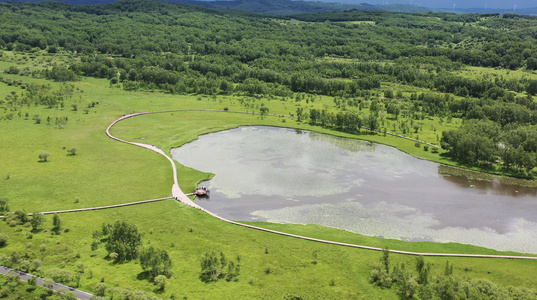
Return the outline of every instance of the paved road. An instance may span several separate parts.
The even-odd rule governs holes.
[[[71,291],[76,293],[78,299],[88,300],[94,295],[92,294],[57,283],[54,283],[52,290],[56,291],[61,290],[65,292]],[[13,272],[18,275],[21,280],[28,281],[28,279],[32,277],[36,277],[38,286],[43,286],[43,278],[31,275],[31,274],[1,266],[0,267],[0,273],[6,275],[10,272]]]
[[[178,184],[176,167],[174,161],[161,149],[153,145],[126,141],[118,138],[110,134],[110,129],[117,123],[125,119],[142,115],[151,114],[172,112],[181,111],[221,111],[217,110],[193,109],[185,109],[181,110],[173,110],[135,113],[122,116],[113,122],[106,130],[107,135],[113,139],[121,142],[146,148],[154,151],[166,157],[171,163],[173,171],[174,183],[172,187],[172,195],[179,201],[190,206],[201,210],[214,217],[231,224],[290,237],[317,242],[356,248],[378,251],[383,251],[382,248],[338,242],[308,237],[282,232],[245,224],[226,219],[199,206],[190,199],[183,193]],[[425,256],[454,257],[494,258],[520,259],[533,260],[537,260],[537,256],[518,256],[496,255],[466,254],[434,253],[424,253],[395,250],[389,250],[390,252],[395,253],[408,255]],[[240,114],[245,112],[236,112]],[[229,111],[226,113],[234,113]]]

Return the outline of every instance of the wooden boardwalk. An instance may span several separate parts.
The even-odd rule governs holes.
[[[161,149],[152,145],[126,141],[113,136],[109,131],[116,123],[125,119],[141,115],[182,111],[219,111],[217,110],[191,109],[184,109],[182,110],[173,110],[136,113],[125,115],[116,120],[107,128],[106,132],[109,137],[113,139],[121,142],[146,148],[156,152],[166,157],[171,163],[173,171],[174,183],[172,187],[172,194],[175,199],[189,206],[199,209],[212,216],[225,222],[239,226],[276,234],[284,236],[322,243],[378,251],[383,251],[382,248],[359,245],[326,240],[297,235],[278,231],[241,223],[224,218],[203,208],[195,203],[185,194],[181,190],[178,183],[176,166],[174,161]],[[495,258],[537,260],[537,256],[520,256],[498,255],[468,254],[444,253],[424,253],[396,250],[388,250],[393,253],[409,255],[424,256],[451,257]],[[225,113],[234,113],[228,111]],[[240,114],[245,112],[236,112]]]

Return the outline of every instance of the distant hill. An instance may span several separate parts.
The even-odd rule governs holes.
[[[293,15],[307,13],[316,13],[353,10],[368,11],[406,12],[410,13],[433,12],[470,13],[492,14],[495,13],[503,14],[508,13],[514,13],[522,15],[537,15],[537,7],[520,9],[513,11],[513,9],[487,9],[481,8],[459,9],[455,10],[447,9],[436,9],[412,5],[401,4],[379,5],[371,5],[366,3],[356,4],[314,1],[276,0],[236,0],[228,1],[224,0],[212,1],[188,0],[158,0],[160,1],[199,6],[213,9],[234,10],[238,10],[271,15]],[[56,0],[69,4],[79,5],[106,4],[119,1],[121,0]],[[10,0],[13,2],[39,2],[48,0]],[[9,0],[0,0],[0,2],[8,2]]]
[[[356,4],[350,4],[330,2],[310,1],[274,0],[244,0],[222,1],[174,0],[161,0],[159,1],[199,6],[212,9],[239,10],[271,15],[289,15],[307,13],[315,13],[337,11],[357,10],[366,11],[380,11],[403,12],[419,12],[440,11],[438,10],[410,5],[395,4],[389,5],[371,5],[366,3]],[[58,0],[70,4],[81,5],[96,4],[105,4],[115,2],[118,0]],[[23,0],[20,2],[38,2],[46,0]],[[0,0],[0,2],[6,2],[9,0]]]
[[[371,5],[366,3],[356,4],[347,4],[330,2],[308,1],[274,0],[245,0],[223,1],[206,1],[184,0],[166,0],[173,2],[200,6],[217,9],[229,9],[244,10],[256,13],[260,13],[272,15],[287,15],[305,13],[314,13],[336,11],[356,10],[371,11],[386,11],[409,12],[420,12],[437,11],[431,9],[410,5],[386,5],[382,6],[376,5]]]
[[[510,13],[514,13],[522,15],[537,15],[537,7],[533,7],[535,8],[527,8],[514,10],[512,9],[486,9],[482,8],[464,9],[457,10],[463,13],[475,13],[486,14],[497,13],[501,14]]]

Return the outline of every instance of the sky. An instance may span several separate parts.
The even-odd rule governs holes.
[[[530,8],[537,7],[537,0],[318,0],[316,1],[331,2],[335,2],[357,4],[362,3],[377,4],[410,4],[432,8],[448,8],[452,9],[454,4],[456,8],[491,8],[514,9],[516,4],[516,8]]]

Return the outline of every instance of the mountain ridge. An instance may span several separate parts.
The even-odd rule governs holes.
[[[359,10],[364,11],[376,11],[399,12],[412,13],[435,12],[468,13],[478,13],[485,14],[500,13],[498,14],[513,13],[523,15],[537,15],[537,7],[533,8],[525,8],[516,10],[512,9],[487,9],[483,8],[445,9],[432,8],[406,4],[372,5],[367,3],[353,4],[338,2],[308,1],[276,0],[233,0],[229,1],[223,0],[212,1],[190,0],[157,0],[160,2],[166,2],[204,7],[212,9],[231,10],[239,10],[262,14],[283,16],[308,13],[317,13],[339,11]],[[127,0],[58,0],[56,1],[74,5],[89,5],[108,4],[121,1],[129,1]],[[48,0],[22,0],[19,2],[42,2]],[[0,0],[0,2],[10,2],[10,0]]]

